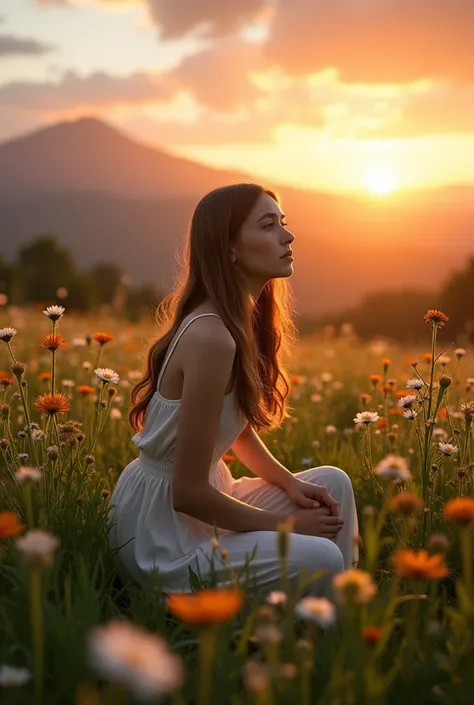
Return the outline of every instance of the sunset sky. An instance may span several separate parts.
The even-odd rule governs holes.
[[[238,168],[273,181],[326,191],[370,193],[382,197],[401,190],[474,183],[474,0],[275,0],[20,0],[0,1],[0,142],[40,127],[86,115],[102,118],[140,141],[212,165]]]

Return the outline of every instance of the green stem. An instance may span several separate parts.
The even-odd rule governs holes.
[[[36,465],[35,451],[33,441],[31,436],[30,417],[26,398],[25,397],[22,385],[19,379],[19,385],[20,394],[27,424],[28,428],[28,432],[27,433],[30,451],[32,464]]]
[[[212,669],[215,649],[217,641],[217,630],[212,628],[208,629],[202,629],[199,634],[198,669],[198,690],[197,705],[210,705],[211,699]]]
[[[27,481],[24,487],[24,491],[26,512],[27,519],[29,530],[33,529],[35,525],[34,516],[32,497],[32,489],[31,484]]]
[[[470,527],[469,526],[462,528],[461,535],[461,545],[463,565],[463,570],[465,593],[468,599],[472,602],[474,586],[473,581],[473,569],[471,545]]]
[[[43,681],[44,659],[44,637],[43,626],[41,568],[38,567],[32,567],[30,575],[30,609],[32,633],[34,670],[35,701],[36,705],[41,705],[43,701]]]

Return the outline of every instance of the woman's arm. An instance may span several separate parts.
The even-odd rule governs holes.
[[[235,354],[235,342],[221,321],[214,317],[206,317],[193,322],[182,336],[187,341],[182,349],[182,367],[184,379],[178,425],[177,438],[173,468],[172,497],[174,509],[194,517],[211,525],[235,531],[276,530],[284,515],[259,509],[231,497],[212,486],[209,481],[209,473],[225,392],[230,376]]]
[[[280,463],[271,453],[250,424],[248,424],[233,444],[232,449],[240,460],[251,472],[286,491],[294,478],[293,474]]]

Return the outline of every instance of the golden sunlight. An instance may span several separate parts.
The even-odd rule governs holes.
[[[387,195],[395,191],[396,185],[393,173],[389,168],[381,167],[373,168],[368,170],[365,175],[365,184],[369,191],[377,195]]]

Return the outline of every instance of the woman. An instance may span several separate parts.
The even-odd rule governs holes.
[[[287,415],[288,377],[285,367],[289,346],[294,340],[287,280],[293,272],[292,242],[295,236],[289,231],[276,194],[256,184],[242,183],[216,189],[200,200],[193,215],[182,282],[166,300],[167,315],[162,322],[168,331],[149,348],[146,374],[133,390],[130,420],[137,433],[132,439],[141,454],[123,470],[111,498],[110,546],[115,550],[119,575],[143,585],[155,569],[163,592],[190,592],[190,570],[204,578],[209,574],[215,535],[236,574],[244,570],[254,549],[250,566],[256,588],[267,592],[280,586],[277,526],[284,518],[293,515],[295,522],[289,541],[288,572],[291,585],[296,587],[302,570],[325,573],[310,582],[303,594],[330,596],[332,577],[357,561],[357,518],[351,481],[344,471],[329,465],[293,474],[273,457],[256,432],[276,428]],[[256,477],[234,480],[222,457],[230,448]],[[218,585],[229,585],[229,570],[215,560]]]

